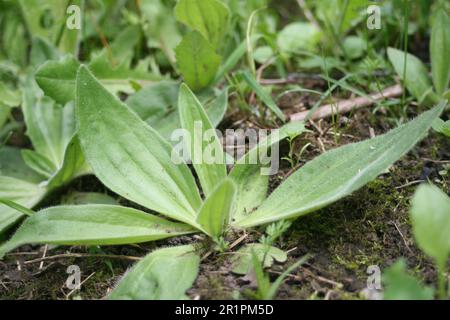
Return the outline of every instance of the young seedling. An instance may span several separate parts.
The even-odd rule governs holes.
[[[450,254],[450,198],[436,186],[425,184],[418,188],[413,198],[410,213],[414,236],[419,247],[436,262],[438,277],[438,293],[440,299],[446,299],[448,295],[446,288],[446,280],[445,275],[447,271],[447,265]],[[418,280],[411,276],[406,274],[406,268],[404,260],[397,263],[397,264],[390,268],[385,277],[385,282],[387,285],[387,291],[384,298],[391,299],[432,299],[434,290],[428,287],[423,287]]]
[[[445,288],[446,284],[445,275],[447,268],[447,264],[450,253],[450,198],[437,187],[430,185],[421,185],[415,193],[412,203],[411,214],[414,236],[420,248],[429,256],[433,258],[436,264],[438,272],[438,281],[439,295],[441,299],[445,298],[447,294]]]
[[[444,135],[448,137],[450,137],[450,120],[445,121],[441,119],[437,119],[433,124],[433,130]]]
[[[248,291],[247,295],[255,299],[260,300],[272,300],[275,296],[284,279],[290,275],[290,273],[306,262],[309,258],[309,256],[305,256],[292,265],[287,269],[272,283],[270,281],[270,277],[264,270],[263,266],[256,253],[252,251],[252,260],[254,276],[255,276],[257,284],[257,290],[254,292]]]
[[[0,247],[0,257],[17,247],[27,243],[39,243],[69,245],[119,245],[146,242],[185,234],[201,232],[216,240],[231,228],[242,229],[268,224],[279,220],[294,219],[322,208],[350,194],[374,179],[406,153],[426,135],[432,123],[441,113],[446,104],[442,103],[408,123],[395,129],[384,135],[360,143],[352,144],[327,152],[310,162],[294,173],[267,197],[269,176],[261,176],[261,164],[248,164],[247,159],[256,153],[268,148],[274,141],[268,138],[237,161],[229,174],[225,163],[194,163],[194,169],[198,177],[204,198],[200,193],[192,172],[183,161],[174,164],[171,145],[97,81],[87,67],[81,66],[77,74],[76,113],[79,140],[87,161],[98,178],[110,189],[128,200],[171,219],[167,220],[137,209],[111,205],[62,206],[45,209],[28,218],[7,243]],[[201,122],[205,130],[211,129],[212,125],[203,107],[187,86],[182,85],[179,95],[179,107],[181,123],[186,131],[192,133],[194,122]],[[194,139],[191,147],[202,151],[212,147],[223,160],[223,150],[216,135],[208,145],[205,141]],[[277,140],[284,139],[295,131],[300,132],[305,129],[303,123],[290,123],[281,129]],[[145,286],[145,282],[131,282],[129,291],[137,292]],[[140,270],[151,268],[150,261],[145,258],[135,267]]]

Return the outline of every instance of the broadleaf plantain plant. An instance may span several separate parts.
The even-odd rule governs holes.
[[[0,257],[19,246],[28,243],[42,243],[66,245],[117,245],[144,242],[191,233],[202,232],[215,239],[226,233],[231,228],[240,229],[258,226],[285,219],[293,219],[324,207],[346,196],[374,179],[407,152],[421,139],[425,136],[432,123],[441,113],[446,104],[442,103],[408,123],[381,136],[363,142],[352,144],[327,152],[304,166],[294,173],[267,198],[269,176],[260,175],[261,164],[248,164],[248,158],[261,150],[269,148],[269,144],[262,142],[237,161],[228,175],[225,164],[198,164],[194,165],[205,199],[201,195],[193,175],[184,161],[174,164],[171,145],[129,108],[102,86],[85,66],[81,66],[77,74],[76,113],[79,140],[87,161],[98,178],[109,188],[125,198],[178,222],[173,222],[136,209],[107,205],[62,206],[45,209],[29,217],[7,243],[0,247]],[[179,95],[179,108],[183,129],[192,132],[192,121],[200,121],[204,128],[213,128],[204,108],[187,86],[182,84]],[[283,127],[278,138],[283,139],[294,131],[298,133],[304,130],[304,123],[290,123]],[[146,288],[146,281],[138,283],[127,280],[127,297],[138,297],[138,292]],[[151,269],[152,259],[145,258],[135,267],[136,272]],[[225,157],[216,134],[211,145],[216,146],[216,157]],[[193,148],[203,150],[205,146],[202,141],[194,140]],[[137,277],[131,272],[125,279]]]
[[[0,200],[11,200],[28,208],[33,208],[51,192],[67,183],[76,177],[89,173],[89,169],[84,159],[75,131],[75,106],[73,102],[63,106],[58,105],[51,99],[44,96],[30,76],[27,81],[23,95],[22,110],[27,128],[27,133],[35,150],[25,149],[21,150],[12,147],[0,146]],[[0,235],[15,224],[25,215],[4,205],[0,205]]]

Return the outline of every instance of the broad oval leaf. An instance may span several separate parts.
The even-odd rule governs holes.
[[[436,98],[432,91],[432,85],[428,76],[428,72],[425,66],[418,58],[411,54],[407,53],[406,56],[406,72],[405,69],[405,52],[392,48],[388,48],[388,57],[399,77],[403,80],[408,91],[420,102],[424,101],[436,102]],[[405,74],[406,78],[404,79]]]
[[[37,185],[41,182],[45,180],[45,176],[40,175],[29,167],[25,162],[23,158],[22,150],[14,147],[6,146],[2,146],[0,149],[0,176],[3,176],[15,178],[19,180],[23,180]]]
[[[178,105],[179,109],[180,119],[182,127],[191,138],[185,137],[186,147],[196,172],[199,178],[202,189],[206,196],[210,195],[215,188],[226,178],[227,174],[224,152],[221,144],[216,134],[215,129],[211,123],[203,107],[191,90],[183,83],[180,88]],[[208,140],[204,137],[207,132],[212,134]]]
[[[110,189],[124,197],[141,205],[183,222],[189,223],[193,221],[196,210],[200,207],[201,199],[194,179],[188,167],[184,164],[175,165],[171,155],[172,148],[156,131],[144,122],[124,104],[104,88],[94,77],[86,67],[82,66],[79,71],[77,85],[77,108],[78,136],[87,161],[99,179]]]
[[[209,85],[214,79],[218,70],[221,60],[221,56],[217,55],[214,49],[199,32],[193,31],[185,36],[175,50],[177,63],[186,83],[195,91],[202,89]]]
[[[320,209],[352,193],[374,179],[405,154],[419,141],[426,135],[433,122],[441,113],[445,106],[445,102],[424,113],[412,121],[378,137],[358,143],[350,144],[325,153],[303,166],[276,189],[255,212],[235,224],[241,227],[249,227],[264,224],[283,219],[295,218]]]
[[[27,166],[35,171],[35,172],[48,178],[56,171],[56,167],[54,163],[53,163],[44,156],[39,153],[35,152],[36,151],[25,149],[27,150],[22,150],[22,155],[23,159]]]
[[[142,260],[136,264],[130,272],[126,273],[124,277],[118,285],[109,296],[108,299],[113,300],[179,300],[187,298],[185,293],[193,284],[197,276],[199,269],[200,258],[194,251],[193,246],[178,246],[180,247],[165,248],[154,251],[148,255]]]
[[[450,120],[444,121],[441,119],[436,119],[436,120],[433,124],[433,130],[442,134],[448,137],[450,137]]]
[[[41,95],[40,91],[31,79],[25,89],[22,107],[27,127],[27,134],[32,142],[34,149],[39,153],[47,158],[53,163],[55,167],[59,167],[63,161],[66,147],[75,132],[75,127],[74,104],[70,103],[63,107],[57,105],[49,98]]]
[[[385,286],[384,295],[384,300],[432,300],[434,297],[434,289],[431,287],[425,286],[417,279],[409,274],[407,273],[406,262],[402,259],[397,262],[384,272],[383,277],[383,281]]]
[[[216,47],[219,46],[222,38],[227,29],[230,12],[226,5],[217,0],[179,0],[175,8],[175,17],[181,22],[193,29],[198,31],[211,43]]]
[[[150,73],[147,69],[141,70],[141,68],[131,69],[131,60],[133,53],[133,49],[139,41],[139,27],[133,26],[122,31],[116,38],[109,48],[105,48],[96,56],[92,60],[89,65],[92,71],[95,75],[109,91],[114,93],[121,91],[128,93],[134,93],[132,81],[140,85],[148,84],[160,78]],[[80,63],[72,56],[66,56],[57,61],[49,61],[42,65],[37,71],[35,77],[37,82],[47,96],[51,97],[57,102],[61,104],[65,104],[71,101],[75,100],[76,90],[75,91],[77,73]]]
[[[47,96],[51,97],[58,103],[65,104],[75,99],[75,84],[77,71],[80,65],[78,61],[72,56],[66,56],[56,61],[49,61],[43,64],[37,71],[35,77],[36,81]]]
[[[0,248],[0,259],[6,253],[21,245],[28,244],[90,245],[117,245],[147,242],[195,232],[192,228],[184,224],[171,222],[135,209],[120,206],[102,205],[83,205],[81,206],[62,206],[45,209],[36,213],[25,221],[10,240]]]
[[[287,56],[291,56],[298,52],[302,50],[314,50],[314,49],[321,38],[322,34],[318,28],[314,24],[306,22],[296,22],[286,25],[277,35],[276,42],[279,49],[283,54]]]
[[[412,220],[413,230],[416,241],[421,249],[428,255],[433,258],[438,262],[439,267],[443,267],[446,263],[450,253],[450,198],[442,191],[438,187],[431,185],[421,185],[417,190],[412,201],[412,207],[410,213]]]
[[[234,209],[236,192],[236,187],[234,183],[231,179],[226,179],[215,189],[205,201],[198,214],[197,221],[204,231],[213,238],[217,238],[223,234],[227,225],[228,225]]]
[[[58,170],[54,171],[47,184],[48,189],[53,189],[61,186],[67,183],[76,177],[90,173],[90,169],[86,163],[77,135],[74,135],[68,145],[65,152],[64,159],[61,165]]]
[[[15,107],[20,105],[21,103],[21,95],[19,90],[13,89],[6,85],[6,83],[0,82],[0,105],[7,107]]]
[[[57,60],[61,58],[61,53],[57,50],[58,49],[45,39],[40,37],[36,37],[32,40],[32,44],[30,54],[30,65],[36,68],[50,60]]]

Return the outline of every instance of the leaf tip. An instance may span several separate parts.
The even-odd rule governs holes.
[[[180,86],[180,92],[183,91],[185,93],[192,93],[192,91],[189,87],[184,81]]]
[[[83,76],[91,74],[90,73],[90,72],[86,65],[82,64],[81,64],[78,69],[77,74],[77,79],[79,79]]]

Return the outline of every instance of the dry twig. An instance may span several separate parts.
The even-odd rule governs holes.
[[[359,97],[357,98],[339,101],[335,103],[325,105],[318,108],[312,115],[310,119],[315,120],[325,118],[337,113],[342,114],[364,107],[370,106],[371,105],[378,101],[385,100],[383,99],[398,97],[403,93],[403,88],[399,85],[394,85],[396,86],[389,87],[379,93],[372,94],[368,97]],[[300,121],[305,120],[310,111],[304,111],[302,112],[296,113],[290,116],[290,121]]]
[[[25,261],[24,264],[28,264],[39,263],[43,261],[59,259],[68,258],[99,258],[118,259],[127,260],[138,261],[142,259],[139,257],[120,255],[96,254],[88,254],[74,253],[70,253],[68,254],[61,254],[50,256],[45,257],[32,260]]]

